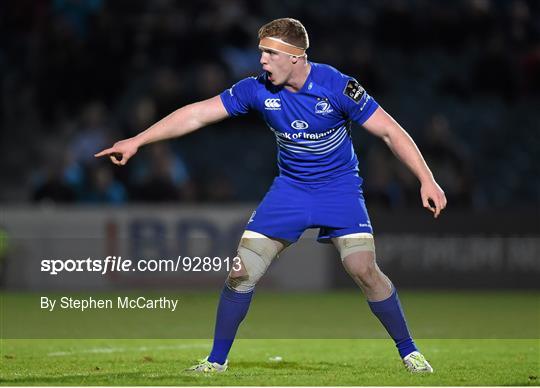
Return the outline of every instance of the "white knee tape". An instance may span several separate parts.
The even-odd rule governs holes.
[[[342,260],[349,255],[356,252],[366,252],[366,251],[375,253],[375,248],[373,235],[369,233],[355,233],[335,238],[334,242],[340,254]]]
[[[246,276],[232,278],[229,276],[227,283],[229,287],[239,292],[248,292],[252,290],[260,279],[264,274],[274,258],[278,255],[278,249],[275,243],[267,237],[258,233],[250,231],[245,231],[241,238],[238,250],[238,255],[247,274]]]

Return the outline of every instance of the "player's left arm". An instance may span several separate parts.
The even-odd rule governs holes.
[[[435,218],[437,218],[442,210],[446,207],[447,201],[444,192],[435,180],[432,173],[415,143],[408,133],[386,112],[379,106],[372,115],[363,123],[363,127],[369,132],[381,138],[388,146],[397,158],[401,160],[415,175],[419,179],[421,186],[420,192],[423,206],[433,212]],[[429,202],[433,201],[433,205]]]

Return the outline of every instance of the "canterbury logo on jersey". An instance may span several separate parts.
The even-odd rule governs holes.
[[[279,98],[269,98],[264,101],[265,109],[268,110],[280,110],[281,108],[281,103]]]

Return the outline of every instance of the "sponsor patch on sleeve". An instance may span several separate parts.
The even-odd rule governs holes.
[[[343,89],[343,94],[352,99],[355,103],[359,103],[362,97],[365,93],[365,89],[354,79],[350,79],[347,83],[344,90]]]

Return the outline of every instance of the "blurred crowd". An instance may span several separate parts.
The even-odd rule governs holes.
[[[310,60],[327,63],[356,78],[414,137],[453,206],[468,208],[491,208],[537,204],[540,197],[540,108],[540,4],[531,0],[461,0],[453,2],[430,0],[300,1],[272,0],[138,1],[116,0],[11,0],[0,4],[1,165],[1,203],[55,202],[60,203],[204,202],[259,201],[276,173],[274,137],[255,114],[224,121],[181,139],[146,146],[122,169],[92,155],[122,138],[133,136],[180,106],[218,94],[243,77],[260,73],[256,34],[261,25],[277,17],[296,17],[305,24],[311,37]],[[391,208],[418,206],[418,183],[379,140],[355,127],[354,138],[368,203]]]

